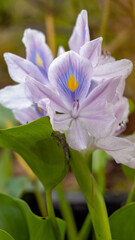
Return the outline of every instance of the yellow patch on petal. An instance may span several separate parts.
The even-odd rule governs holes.
[[[71,74],[67,84],[68,88],[73,92],[76,90],[79,84],[78,80],[76,81],[75,82],[75,77]]]
[[[42,113],[43,112],[41,108],[37,105],[38,110]]]
[[[43,62],[38,53],[36,55],[36,59],[35,60],[37,65],[41,67],[44,67]]]

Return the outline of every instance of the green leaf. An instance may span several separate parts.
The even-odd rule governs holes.
[[[6,232],[2,230],[0,230],[0,239],[3,240],[15,240],[10,236],[12,235],[10,235]]]
[[[0,191],[5,191],[6,185],[7,182],[9,178],[13,176],[12,169],[11,153],[9,150],[4,149],[1,155],[0,156]]]
[[[20,177],[16,177],[8,179],[7,183],[6,184],[6,192],[10,195],[14,197],[21,197],[26,188],[27,184],[29,183],[29,179],[25,176],[18,176]]]
[[[0,130],[0,147],[9,148],[15,151],[20,154],[31,168],[35,174],[36,174],[43,184],[46,190],[51,190],[63,179],[66,174],[68,170],[68,163],[66,159],[64,150],[59,145],[52,135],[52,128],[50,123],[48,117],[43,117],[28,124],[10,129]]]
[[[25,202],[21,200],[13,198],[3,194],[0,194],[0,228],[6,231],[17,240],[41,240],[39,239],[46,240],[56,240],[54,232],[51,221],[49,218],[45,220],[33,214]],[[61,232],[62,238],[63,239],[64,239],[65,231],[65,224],[63,220],[57,219],[58,224]]]
[[[115,240],[125,240],[129,239],[130,240],[134,240],[135,238],[135,203],[132,203],[128,205],[121,208],[115,212],[110,216],[110,224],[112,235],[112,239]]]
[[[128,166],[122,165],[122,169],[127,178],[128,178],[133,181],[135,181],[135,169],[129,168]]]
[[[11,110],[6,108],[1,105],[0,106],[0,114],[1,112],[0,117],[0,128],[5,128],[6,126],[6,122],[9,121],[11,122],[11,124],[15,125],[17,122],[15,119]]]

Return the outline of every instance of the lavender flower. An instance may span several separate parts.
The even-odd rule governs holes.
[[[49,66],[53,59],[52,53],[49,48],[45,42],[45,36],[41,32],[34,30],[26,29],[22,40],[26,48],[26,60],[20,57],[10,53],[4,53],[4,57],[7,64],[9,73],[11,77],[14,81],[18,83],[17,85],[9,86],[5,87],[4,89],[0,90],[0,103],[4,106],[8,108],[12,109],[13,112],[17,120],[24,124],[33,120],[46,114],[45,110],[43,111],[37,107],[30,97],[27,93],[25,81],[28,74],[33,77],[38,81],[44,84],[49,84],[48,77],[48,70]]]

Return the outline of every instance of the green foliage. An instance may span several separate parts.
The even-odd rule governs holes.
[[[0,239],[5,240],[14,240],[8,233],[2,230],[0,230]]]
[[[13,150],[20,154],[31,168],[35,174],[36,174],[43,184],[46,190],[51,190],[63,179],[66,174],[68,170],[68,163],[65,154],[64,150],[60,147],[56,140],[52,135],[52,128],[48,118],[47,117],[43,117],[29,124],[13,128],[0,131],[0,147],[12,149]]]
[[[135,111],[135,103],[130,99],[128,99],[129,107],[129,112],[132,113]]]
[[[94,151],[92,159],[92,168],[93,172],[96,176],[98,184],[102,193],[104,193],[106,185],[105,173],[105,169],[107,161],[107,155],[104,151],[100,150],[95,150],[97,151]]]
[[[0,114],[1,112],[0,117],[0,128],[6,128],[7,127],[6,124],[7,121],[7,125],[9,120],[13,126],[14,125],[16,124],[16,121],[13,115],[12,111],[6,108],[1,105],[0,106]]]
[[[47,240],[56,240],[53,228],[50,219],[43,220],[42,218],[38,217],[32,213],[27,205],[24,201],[16,199],[13,198],[3,194],[0,194],[0,228],[6,231],[17,240],[40,240],[38,239]],[[63,220],[57,219],[58,224],[62,235],[62,239],[64,239],[65,228],[65,224]],[[6,239],[6,237],[5,240],[9,240],[13,238]]]
[[[71,163],[72,170],[85,197],[90,214],[94,229],[96,237],[97,240],[101,240],[102,239],[107,240],[111,240],[111,236],[108,219],[107,212],[104,200],[96,182],[89,169],[85,157],[84,159],[84,155],[79,152],[76,151],[71,149],[71,159],[70,163]]]
[[[11,152],[8,150],[4,149],[0,156],[0,191],[5,191],[7,182],[12,175],[13,175],[12,170]]]
[[[26,189],[26,187],[29,183],[29,179],[27,177],[23,176],[18,176],[20,177],[13,177],[8,180],[6,186],[6,192],[10,195],[14,197],[21,197],[23,193]]]
[[[128,205],[123,207],[111,215],[110,220],[110,224],[112,235],[112,239],[115,240],[128,240],[126,239],[134,240],[135,238],[135,228],[134,224],[135,220],[135,203],[132,203]]]
[[[135,169],[129,168],[128,166],[122,165],[122,169],[127,178],[128,178],[133,181],[135,181]]]

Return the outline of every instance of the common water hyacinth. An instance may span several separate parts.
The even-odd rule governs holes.
[[[4,57],[7,64],[10,76],[18,85],[10,86],[0,90],[0,103],[6,107],[11,109],[17,119],[23,125],[15,127],[0,130],[0,147],[8,148],[18,153],[22,157],[32,170],[35,175],[31,182],[32,189],[35,189],[35,194],[41,212],[44,219],[32,214],[27,205],[21,201],[0,193],[0,239],[7,239],[20,240],[20,235],[22,240],[30,239],[39,240],[64,240],[65,238],[69,240],[85,240],[92,236],[92,239],[101,240],[109,240],[116,239],[120,240],[135,239],[134,229],[135,209],[135,203],[130,204],[117,211],[108,219],[106,206],[103,195],[105,192],[105,168],[108,163],[108,153],[118,163],[124,164],[135,169],[135,141],[134,136],[122,137],[118,136],[124,132],[128,121],[129,107],[128,99],[124,97],[125,81],[132,70],[133,65],[130,60],[124,59],[116,61],[108,52],[102,52],[101,47],[103,38],[100,37],[94,40],[90,40],[87,11],[82,10],[78,17],[72,34],[69,40],[69,51],[65,51],[62,46],[59,47],[57,56],[55,60],[45,40],[45,36],[40,31],[29,29],[24,30],[23,42],[26,48],[26,60],[20,57],[10,53],[5,53]],[[72,210],[67,202],[64,193],[60,184],[68,172],[69,166],[74,175],[85,198],[89,213],[84,222],[81,229],[78,231]],[[6,183],[8,191],[12,193],[16,192],[15,186],[17,186],[17,195],[19,187],[25,183],[13,182],[10,190],[10,169],[8,155],[3,157],[5,161],[5,166],[2,161],[2,169],[1,174],[4,178],[1,185]],[[51,194],[54,188],[58,195],[61,212],[64,220],[56,218]],[[135,170],[123,166],[126,175],[131,177],[134,182]],[[135,200],[135,182],[126,202],[130,203]],[[47,16],[53,25],[51,10],[47,13],[49,7],[46,11]],[[46,199],[43,195],[43,190],[38,183],[38,179],[42,182],[45,191]],[[28,175],[31,179],[29,170],[26,165]],[[6,168],[6,174],[2,173]],[[5,175],[8,177],[6,182],[5,180]],[[22,230],[23,234],[19,235]]]
[[[19,84],[11,86],[6,87],[0,91],[0,103],[4,106],[13,110],[13,112],[18,121],[23,124],[34,120],[44,115],[46,115],[46,111],[42,112],[32,100],[27,93],[25,81],[27,75],[34,77],[38,81],[44,84],[49,84],[48,77],[48,70],[49,66],[53,59],[53,56],[48,46],[45,42],[45,38],[44,34],[36,30],[26,29],[22,40],[26,48],[26,60],[14,54],[8,53],[4,53],[4,57],[7,64],[9,73],[12,79]]]
[[[26,59],[22,58],[10,53],[4,55],[8,67],[9,73],[13,80],[20,83],[18,85],[7,87],[0,91],[0,103],[13,110],[16,118],[23,124],[34,120],[42,116],[49,115],[53,129],[67,134],[66,136],[69,146],[79,151],[89,148],[93,148],[97,147],[105,150],[116,159],[117,162],[121,162],[134,166],[135,147],[134,143],[115,137],[125,130],[129,112],[127,99],[123,97],[125,85],[125,80],[132,70],[132,61],[125,59],[116,61],[111,55],[101,54],[102,37],[92,40],[90,38],[87,15],[86,11],[82,10],[78,17],[72,34],[69,40],[69,46],[72,51],[65,52],[63,46],[58,49],[58,56],[54,61],[51,51],[45,42],[45,37],[41,32],[29,29],[25,30],[23,40],[26,47]],[[128,151],[123,155],[121,150],[121,157],[117,156],[118,149]],[[116,138],[117,146],[113,144],[115,141]],[[110,147],[112,148],[107,147],[107,141]],[[120,143],[120,149],[117,147]],[[130,159],[133,164],[130,164]]]

